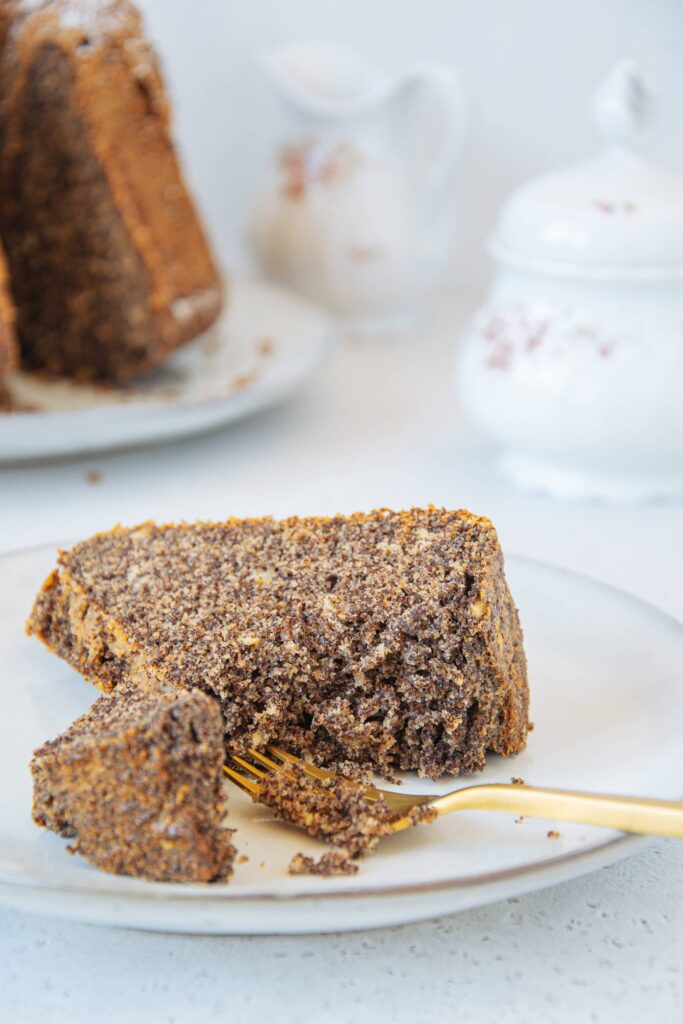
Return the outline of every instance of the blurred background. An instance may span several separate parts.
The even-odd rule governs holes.
[[[185,0],[140,0],[152,40],[158,43],[175,107],[175,125],[186,169],[208,220],[215,246],[228,267],[239,270],[249,266],[242,242],[246,212],[285,121],[281,105],[253,59],[261,47],[301,40],[332,41],[358,50],[388,70],[399,72],[416,61],[433,61],[453,66],[460,74],[468,106],[467,135],[456,182],[457,230],[453,284],[464,291],[484,287],[491,271],[484,244],[506,193],[530,176],[594,155],[601,147],[591,117],[593,94],[618,57],[634,56],[657,103],[647,140],[649,156],[683,170],[683,19],[679,0],[575,0],[571,3],[549,3],[545,0],[402,0],[344,0],[260,0],[250,4],[212,0],[189,6]],[[202,75],[197,75],[197,59],[202,61]]]
[[[516,186],[554,168],[565,168],[604,150],[593,120],[594,94],[619,58],[633,56],[655,103],[645,137],[647,158],[683,172],[683,8],[679,0],[575,0],[571,4],[526,0],[396,2],[392,0],[261,0],[248,4],[218,0],[140,0],[147,29],[160,54],[171,95],[175,129],[187,175],[210,236],[235,290],[252,268],[244,231],[256,190],[271,164],[275,147],[291,131],[284,106],[255,59],[264,48],[309,40],[347,45],[396,75],[418,62],[442,64],[457,71],[467,99],[467,131],[453,182],[456,215],[453,266],[446,280],[450,308],[436,325],[390,344],[360,348],[342,337],[336,352],[295,401],[221,431],[158,448],[6,470],[2,481],[9,490],[14,486],[21,511],[0,543],[6,548],[145,519],[220,518],[226,515],[331,513],[381,505],[445,504],[490,514],[510,548],[587,571],[666,604],[680,591],[675,571],[667,581],[634,572],[632,542],[636,530],[642,538],[641,566],[652,564],[655,539],[669,566],[680,535],[680,504],[672,503],[623,510],[591,502],[561,504],[511,487],[495,471],[493,448],[464,416],[452,369],[468,320],[483,300],[493,272],[486,244],[504,200]],[[104,484],[94,489],[87,481],[93,466]],[[52,518],[43,515],[45,495],[49,495]],[[627,422],[628,409],[608,421]],[[613,300],[620,308],[626,288]],[[631,563],[620,555],[629,546]]]

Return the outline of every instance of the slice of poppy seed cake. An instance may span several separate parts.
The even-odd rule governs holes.
[[[329,518],[256,519],[162,526],[151,523],[98,535],[63,553],[37,599],[27,629],[89,679],[107,690],[129,681],[149,691],[164,685],[204,689],[221,699],[227,741],[235,750],[275,742],[326,765],[382,771],[411,770],[434,777],[482,769],[487,750],[510,756],[524,747],[528,724],[528,688],[520,622],[505,579],[502,553],[492,522],[467,512],[429,508],[398,512],[383,510]]]

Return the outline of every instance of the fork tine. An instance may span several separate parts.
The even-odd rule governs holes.
[[[333,780],[341,777],[321,768],[293,755],[279,747],[269,743],[266,748],[269,753],[279,758],[284,762],[290,764],[299,765],[311,776],[319,780]],[[372,786],[365,786],[364,791],[365,797],[371,801],[376,801],[381,799],[385,799],[388,795]],[[412,804],[406,804],[406,806],[412,806]]]
[[[267,750],[282,760],[291,763],[296,763],[299,759],[278,747],[274,744],[270,743],[266,745]]]
[[[230,756],[232,762],[233,762],[243,769],[250,773],[258,779],[261,779],[265,777],[267,773],[253,765],[248,761],[232,753]]]
[[[247,778],[237,771],[227,765],[223,765],[224,773],[245,792],[252,797],[258,793],[259,789],[258,784]]]
[[[252,759],[256,760],[265,767],[272,771],[278,772],[282,770],[284,766],[283,764],[276,762],[265,756],[262,752],[258,751],[253,748],[249,748],[248,754]]]
[[[318,767],[279,748],[269,744],[266,749],[278,759],[277,761],[250,747],[247,755],[266,769],[265,771],[244,758],[234,754],[229,755],[232,765],[224,764],[223,768],[226,775],[253,798],[257,800],[261,789],[261,781],[272,774],[281,772],[287,776],[287,767],[298,765],[312,778],[319,782],[328,779],[337,779],[344,781],[343,776],[339,776]],[[385,800],[393,811],[402,816],[413,807],[433,800],[430,796],[405,795],[386,792],[370,787],[364,787],[365,796],[369,801]],[[410,820],[402,817],[396,824],[396,831],[409,826]]]
[[[331,772],[313,765],[306,761],[291,754],[272,744],[268,744],[266,748],[268,752],[279,758],[286,763],[295,765],[299,765],[311,776],[320,780],[327,780],[336,778]]]

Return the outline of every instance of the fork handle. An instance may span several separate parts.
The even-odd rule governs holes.
[[[431,805],[439,816],[458,810],[487,810],[559,820],[615,829],[626,832],[683,838],[683,802],[578,792],[510,784],[493,784],[469,787],[436,799]]]

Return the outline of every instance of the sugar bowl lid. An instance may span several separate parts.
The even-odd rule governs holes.
[[[650,99],[633,60],[622,59],[595,95],[594,116],[606,148],[598,157],[533,180],[513,192],[504,205],[492,246],[494,256],[505,262],[521,262],[548,270],[577,272],[645,270],[652,272],[683,269],[683,176],[646,159],[640,152],[640,137],[649,117]]]

